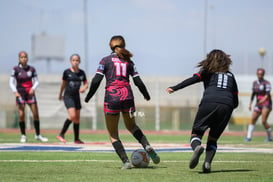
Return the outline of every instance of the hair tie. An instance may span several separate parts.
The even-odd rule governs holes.
[[[121,46],[119,45],[114,45],[116,46],[112,47],[112,51],[116,51],[114,50],[118,47],[121,48]]]

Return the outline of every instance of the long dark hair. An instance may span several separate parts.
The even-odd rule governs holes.
[[[206,59],[198,63],[197,67],[200,67],[200,71],[205,71],[209,73],[221,72],[225,72],[229,71],[229,68],[232,63],[231,58],[230,60],[230,55],[228,55],[224,52],[221,50],[214,49],[208,54],[207,55]]]
[[[117,54],[118,57],[125,60],[126,61],[130,61],[130,58],[133,56],[131,52],[126,49],[125,48],[125,40],[121,35],[117,35],[112,37],[109,44],[112,51]]]

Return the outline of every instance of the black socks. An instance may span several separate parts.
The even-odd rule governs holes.
[[[25,121],[19,121],[19,125],[22,136],[23,135],[27,134],[25,132]]]
[[[77,123],[74,123],[73,127],[74,131],[74,138],[75,142],[77,140],[79,140],[79,125],[81,124]]]
[[[71,121],[68,119],[66,119],[60,134],[62,136],[64,136],[69,127],[72,122],[73,121]]]
[[[37,136],[40,135],[40,124],[39,120],[34,120],[34,125],[35,131]]]
[[[191,138],[190,144],[193,151],[194,151],[197,146],[201,145],[201,139],[199,137],[193,136]]]
[[[217,148],[217,142],[215,141],[209,141],[207,142],[206,153],[205,162],[207,162],[211,163],[215,155]]]
[[[122,144],[120,140],[113,142],[112,144],[115,150],[119,157],[122,161],[124,163],[129,161],[128,157]]]
[[[145,149],[147,145],[150,145],[146,137],[139,128],[138,130],[136,130],[133,134],[133,136],[137,139],[139,143],[141,143],[144,149]]]

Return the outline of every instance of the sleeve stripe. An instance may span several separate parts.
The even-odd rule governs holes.
[[[198,73],[193,74],[196,75],[201,79],[199,80],[202,80],[202,78],[200,74]]]
[[[133,78],[139,76],[139,74],[135,74],[137,75],[133,75]]]
[[[98,71],[95,73],[101,74],[99,75],[104,75],[104,74]]]

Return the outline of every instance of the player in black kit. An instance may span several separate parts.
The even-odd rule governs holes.
[[[80,97],[80,93],[85,93],[83,92],[87,89],[88,85],[85,73],[83,70],[79,69],[80,60],[80,56],[77,54],[73,54],[70,58],[70,62],[72,66],[71,68],[67,69],[63,72],[63,81],[60,89],[59,96],[59,100],[63,100],[68,112],[68,117],[65,121],[62,129],[60,133],[57,137],[58,140],[64,143],[66,142],[64,136],[71,123],[74,122],[73,126],[74,132],[74,143],[77,144],[83,144],[84,142],[79,139],[80,119],[80,112],[81,106]],[[82,81],[83,82],[83,86],[81,88],[81,86]],[[64,96],[62,95],[64,90]]]
[[[201,81],[204,83],[204,91],[195,120],[193,124],[190,143],[193,151],[194,151],[188,167],[192,169],[196,167],[199,161],[200,156],[203,152],[204,148],[201,144],[204,133],[210,127],[209,135],[207,140],[205,160],[203,164],[203,172],[208,174],[211,170],[211,164],[217,149],[217,141],[227,125],[229,121],[234,108],[238,107],[238,90],[236,81],[234,75],[229,70],[230,65],[232,62],[229,55],[225,54],[222,50],[212,50],[207,56],[205,60],[201,61],[196,67],[200,67],[200,71],[177,85],[166,89],[168,93],[172,93],[178,90]]]
[[[88,102],[94,94],[99,86],[104,74],[106,78],[105,96],[104,103],[104,110],[106,122],[107,129],[109,133],[111,142],[116,152],[122,161],[123,165],[122,169],[132,169],[127,155],[121,141],[120,140],[118,130],[118,124],[121,111],[123,118],[126,127],[139,142],[147,152],[150,156],[155,164],[158,164],[161,160],[149,143],[147,139],[140,129],[136,124],[134,115],[132,114],[135,110],[134,98],[132,90],[129,81],[129,76],[132,76],[135,84],[143,95],[146,100],[150,100],[150,96],[136,69],[134,64],[131,60],[132,55],[125,47],[125,39],[121,36],[113,36],[110,41],[110,47],[113,52],[110,56],[105,57],[100,61],[98,69],[96,74],[92,80],[91,86],[89,91],[85,99],[86,102]]]

